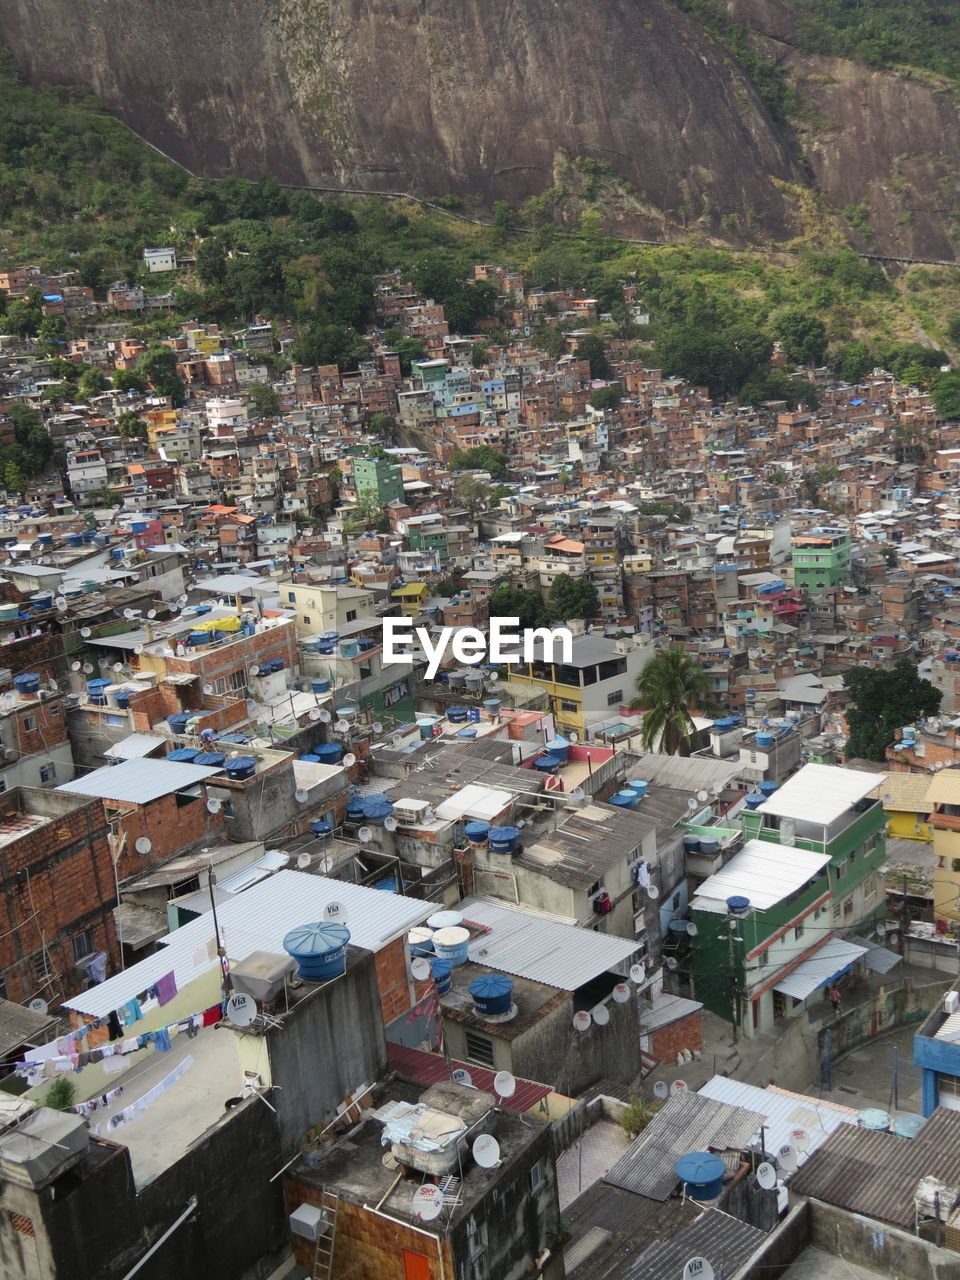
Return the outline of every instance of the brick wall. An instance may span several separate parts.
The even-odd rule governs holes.
[[[679,1050],[701,1051],[703,1047],[701,1013],[698,1011],[653,1032],[651,1038],[651,1053],[660,1062],[675,1062]]]
[[[21,700],[10,715],[3,717],[4,725],[3,736],[5,745],[16,747],[22,755],[32,754],[65,743],[68,738],[65,719],[63,697],[40,700]],[[28,728],[28,718],[32,718],[34,728]],[[11,727],[14,733],[8,733],[7,726]]]
[[[119,949],[112,911],[116,903],[112,860],[102,802],[93,799],[1,844],[0,858],[0,965],[8,998],[20,1003],[38,994],[52,1004],[82,990],[84,976],[76,971],[71,939],[89,929],[91,950],[108,952],[108,974],[119,969]],[[0,823],[15,818],[30,790],[9,792],[0,813]],[[45,943],[52,978],[46,984],[35,965]]]
[[[117,825],[117,849],[126,836],[117,864],[117,872],[121,881],[159,866],[184,849],[204,841],[215,843],[227,839],[225,817],[222,811],[212,815],[207,809],[204,795],[181,805],[172,793],[142,806],[122,806],[108,803],[108,808]],[[149,852],[139,852],[136,847],[137,840],[145,837],[151,841]]]
[[[375,953],[375,961],[377,984],[385,1026],[411,1008],[406,968],[406,936],[401,936]]]

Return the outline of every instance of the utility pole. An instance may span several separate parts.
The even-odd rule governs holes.
[[[740,1011],[740,993],[737,950],[735,944],[739,940],[736,920],[731,916],[728,921],[729,958],[730,970],[733,1043],[737,1044],[739,1039]]]
[[[905,957],[906,951],[906,934],[910,923],[909,914],[909,906],[907,898],[907,893],[908,875],[904,873],[903,878],[901,907],[900,910],[900,929],[899,950],[901,957]]]

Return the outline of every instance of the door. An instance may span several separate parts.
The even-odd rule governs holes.
[[[405,1280],[431,1280],[431,1267],[429,1257],[403,1248],[402,1253],[404,1268],[404,1274]]]

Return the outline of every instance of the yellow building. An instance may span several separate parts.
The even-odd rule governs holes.
[[[895,772],[887,775],[886,780],[870,793],[871,798],[881,799],[888,821],[888,837],[930,842],[933,838],[933,832],[927,821],[930,805],[926,799],[931,780],[927,775]]]
[[[930,808],[929,824],[932,829],[935,860],[933,879],[935,919],[960,924],[960,771],[951,769],[940,772],[929,782],[926,793],[926,802]]]
[[[401,611],[404,616],[414,617],[418,616],[424,603],[429,595],[429,590],[426,584],[422,582],[405,583],[405,585],[391,592],[391,598],[400,602]]]

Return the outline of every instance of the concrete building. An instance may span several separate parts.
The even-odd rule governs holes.
[[[354,482],[358,500],[371,500],[381,507],[392,501],[402,502],[404,498],[403,473],[400,466],[380,458],[355,458],[353,464]]]
[[[934,858],[933,881],[933,900],[935,921],[960,923],[960,774],[951,769],[937,773],[926,788],[924,806],[928,810],[927,823],[932,832]]]
[[[848,528],[823,527],[812,529],[809,533],[795,536],[792,541],[793,578],[796,586],[804,589],[811,595],[821,594],[846,585],[849,579],[851,552],[851,536]]]
[[[931,1116],[938,1106],[960,1112],[960,991],[957,983],[945,993],[939,1006],[928,1018],[914,1038],[913,1053],[915,1063],[922,1071],[922,1104],[924,1116]]]

